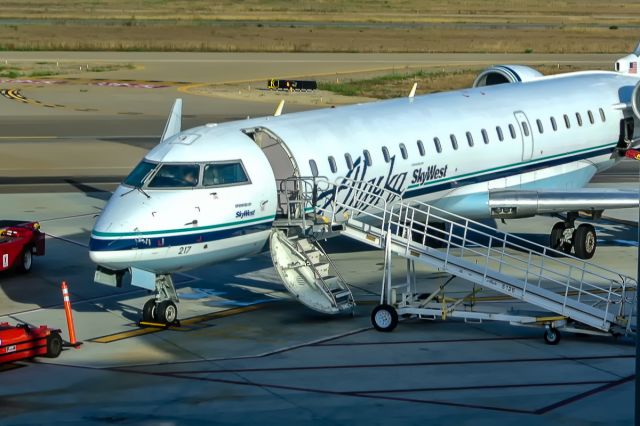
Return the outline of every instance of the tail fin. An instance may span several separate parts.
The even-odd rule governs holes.
[[[639,74],[638,70],[640,61],[640,42],[632,53],[619,59],[615,63],[615,71],[626,74]]]

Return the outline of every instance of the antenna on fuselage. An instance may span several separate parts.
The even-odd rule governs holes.
[[[408,97],[411,99],[413,99],[415,97],[415,93],[417,88],[417,82],[414,82],[413,86],[410,92]]]
[[[182,105],[182,98],[177,98],[174,103],[164,129],[162,136],[160,140],[161,143],[165,141],[176,134],[180,133],[181,129]]]
[[[278,105],[273,115],[276,116],[276,117],[281,115],[282,113],[283,108],[285,101],[283,98]]]

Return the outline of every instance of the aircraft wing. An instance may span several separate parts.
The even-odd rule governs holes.
[[[550,190],[537,191],[517,190],[497,190],[489,192],[489,205],[492,217],[503,218],[529,217],[535,215],[579,211],[590,212],[596,215],[607,209],[636,208],[640,205],[640,191],[634,190],[599,188],[585,188],[568,191]]]

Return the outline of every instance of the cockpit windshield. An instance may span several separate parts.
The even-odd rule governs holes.
[[[245,183],[249,181],[241,163],[239,162],[231,162],[229,163],[208,164],[204,166],[203,183],[204,186],[226,185],[231,185]]]
[[[143,160],[135,167],[123,182],[126,185],[131,186],[135,188],[140,188],[149,174],[154,170],[158,163],[153,163]]]
[[[148,188],[165,188],[188,187],[194,187],[198,185],[199,179],[200,166],[196,164],[166,164],[162,165],[148,184]]]

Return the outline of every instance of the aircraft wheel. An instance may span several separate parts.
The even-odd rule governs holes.
[[[576,257],[583,259],[588,259],[592,258],[596,250],[597,244],[597,238],[595,228],[589,224],[581,224],[576,230],[573,235],[573,244]]]
[[[27,273],[31,270],[33,262],[33,257],[31,247],[27,245],[24,249],[21,255],[20,261],[18,262],[17,267],[18,271],[22,273]]]
[[[167,300],[159,303],[156,309],[156,313],[158,321],[165,324],[171,324],[175,322],[177,318],[177,308],[174,302]]]
[[[379,331],[385,332],[389,332],[393,330],[397,326],[398,322],[398,315],[396,310],[391,306],[386,304],[377,305],[372,312],[371,317],[372,323],[375,329]]]
[[[561,251],[568,254],[571,252],[572,246],[571,242],[562,241],[566,227],[565,222],[557,222],[553,227],[550,234],[550,238],[549,247],[556,250]]]
[[[559,342],[561,337],[560,333],[557,329],[553,328],[548,328],[549,329],[546,329],[543,338],[544,336],[545,343],[549,344],[550,345],[557,345]]]
[[[143,305],[142,316],[142,320],[146,322],[152,322],[157,321],[157,307],[155,299],[150,299]]]
[[[51,358],[57,358],[60,354],[62,350],[63,344],[62,339],[58,333],[55,332],[47,336],[46,343],[46,349],[47,347],[46,357]]]

